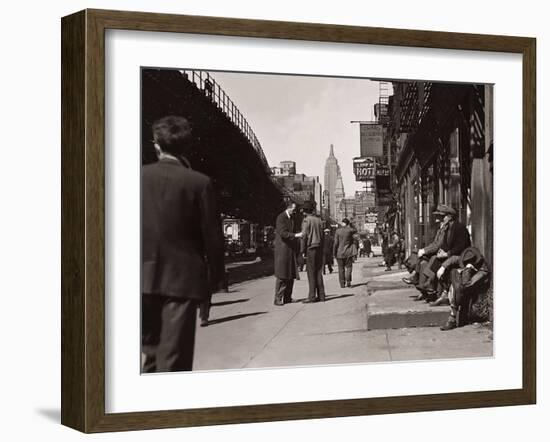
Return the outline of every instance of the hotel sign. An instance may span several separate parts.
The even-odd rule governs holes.
[[[353,162],[354,173],[355,175],[356,181],[367,181],[375,179],[375,167],[374,158],[355,158]]]

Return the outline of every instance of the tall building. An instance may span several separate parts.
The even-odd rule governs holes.
[[[326,161],[325,165],[324,188],[327,193],[328,211],[329,215],[332,219],[336,219],[338,215],[340,200],[345,196],[341,176],[341,171],[334,153],[334,148],[331,143],[330,148],[329,156]],[[337,189],[338,193],[339,199],[337,199]]]
[[[296,173],[296,162],[292,161],[283,161],[281,162],[280,163],[280,168],[281,168],[284,175],[295,175]]]
[[[338,175],[336,187],[334,195],[335,203],[337,208],[340,208],[340,202],[345,199],[345,194],[344,187],[341,175]],[[340,220],[347,216],[343,216],[345,217],[338,216],[341,214],[337,212],[337,213],[336,217],[338,221],[342,221]]]
[[[317,210],[321,215],[323,212],[323,194],[321,185],[318,176],[307,176],[301,173],[296,173],[296,163],[293,161],[282,161],[278,167],[273,167],[272,171],[275,181],[284,188],[291,192],[292,195],[298,197],[300,204],[306,201],[315,201]]]

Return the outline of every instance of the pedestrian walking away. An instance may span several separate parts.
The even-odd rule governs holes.
[[[223,278],[224,272],[223,254],[224,247],[220,215],[217,209],[216,197],[210,178],[191,169],[184,156],[190,143],[191,127],[185,118],[178,116],[167,116],[155,122],[152,128],[158,162],[142,167],[142,373],[192,370],[197,305],[208,300],[210,293],[209,275],[212,282],[217,285]]]
[[[340,287],[351,287],[353,262],[355,254],[355,243],[354,234],[356,233],[354,229],[350,227],[350,221],[346,218],[344,218],[341,223],[340,227],[335,231],[334,240],[333,253],[336,258],[338,266]]]

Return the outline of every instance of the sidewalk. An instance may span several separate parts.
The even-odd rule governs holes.
[[[337,272],[325,276],[327,299],[325,303],[303,304],[303,300],[307,297],[307,280],[305,272],[300,273],[301,280],[295,282],[293,297],[296,302],[282,306],[273,306],[275,279],[271,276],[231,285],[229,293],[218,293],[213,296],[209,327],[197,328],[194,370],[204,370],[374,362],[471,357],[486,357],[492,355],[492,342],[489,338],[490,330],[481,326],[472,325],[443,333],[436,327],[367,330],[367,304],[382,293],[401,292],[398,296],[410,303],[410,289],[406,287],[397,287],[403,272],[384,272],[384,267],[377,267],[382,258],[361,258],[354,265],[352,288],[339,288]]]

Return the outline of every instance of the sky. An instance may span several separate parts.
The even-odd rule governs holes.
[[[278,166],[280,161],[291,160],[296,162],[297,173],[318,176],[324,186],[324,167],[332,143],[341,169],[346,196],[353,196],[355,191],[363,188],[363,184],[355,181],[352,165],[352,159],[360,154],[359,137],[359,125],[350,123],[353,120],[374,120],[373,105],[378,102],[379,90],[379,82],[363,79],[356,79],[283,75],[214,72],[210,74],[240,110],[252,128],[261,144],[270,166]]]

